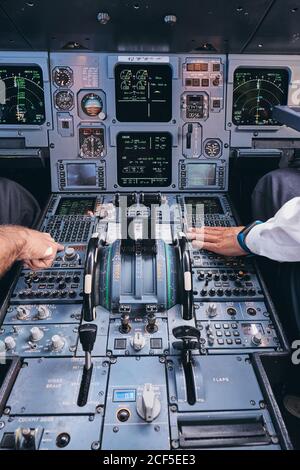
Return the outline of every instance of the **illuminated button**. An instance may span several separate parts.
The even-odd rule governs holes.
[[[192,86],[195,87],[199,87],[200,85],[200,79],[196,78],[198,79],[194,78],[196,79],[192,79]]]
[[[208,87],[209,85],[209,79],[205,78],[203,78],[201,82],[202,87]]]
[[[187,71],[194,71],[195,69],[195,64],[193,63],[188,63],[186,69],[187,67]]]

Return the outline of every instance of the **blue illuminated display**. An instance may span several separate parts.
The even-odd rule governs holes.
[[[114,390],[113,395],[113,401],[123,402],[134,401],[136,400],[136,391],[131,389],[132,390],[127,390],[129,389],[125,390]]]

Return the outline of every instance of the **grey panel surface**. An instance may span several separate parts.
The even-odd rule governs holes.
[[[168,336],[167,319],[162,319],[158,316],[156,321],[157,331],[153,333],[149,333],[146,328],[147,324],[146,318],[134,319],[129,323],[131,327],[130,332],[125,334],[120,332],[121,323],[120,319],[111,319],[110,323],[109,338],[107,349],[115,356],[124,355],[140,355],[144,356],[153,355],[162,355],[167,350],[169,345]],[[141,335],[145,341],[145,346],[140,350],[135,350],[132,344],[135,334]],[[118,346],[118,341],[124,342],[123,347]]]
[[[40,437],[38,444],[38,450],[89,450],[100,448],[100,438],[103,418],[101,414],[86,416],[33,416],[11,417],[0,420],[4,425],[0,431],[0,444],[7,434],[14,433],[20,429],[28,428],[37,430]],[[69,443],[64,447],[57,445],[61,438],[66,438],[66,433],[70,438]]]
[[[193,356],[193,366],[196,391],[196,402],[193,406],[188,404],[184,374],[181,359],[176,357],[168,358],[167,373],[168,377],[169,403],[177,405],[179,411],[231,411],[258,409],[263,398],[259,387],[251,364],[247,356]]]
[[[191,428],[195,427],[194,432],[194,440],[197,440],[197,434],[199,429],[206,424],[213,425],[223,424],[225,423],[229,426],[234,423],[261,423],[264,429],[266,434],[270,439],[269,444],[261,445],[255,444],[251,447],[247,445],[236,447],[233,445],[225,447],[218,443],[219,439],[215,439],[214,445],[207,440],[207,444],[204,449],[212,450],[216,449],[220,450],[224,450],[228,449],[233,450],[280,450],[281,448],[278,442],[278,438],[268,411],[264,410],[255,410],[253,411],[221,412],[199,413],[178,413],[174,411],[170,413],[170,418],[171,440],[172,448],[177,449],[181,447],[181,437],[180,426],[186,424],[191,426]],[[196,449],[197,445],[196,446],[191,438],[189,445],[185,448]]]
[[[13,305],[8,308],[5,318],[5,325],[11,325],[35,323],[46,324],[79,323],[81,316],[81,312],[82,308],[81,305],[68,305],[50,304],[34,305],[36,304],[28,305],[21,305],[23,304],[17,306]],[[44,313],[45,311],[50,315],[42,320],[39,317],[41,308]],[[23,310],[27,313],[28,311],[28,316],[19,318],[18,316]]]
[[[0,340],[4,342],[7,337],[13,338],[16,344],[15,348],[6,352],[13,355],[19,355],[23,357],[33,357],[64,356],[73,356],[76,348],[78,331],[78,324],[36,324],[2,325],[0,332]],[[31,328],[38,328],[41,333],[41,339],[37,341],[33,341],[31,337]],[[57,350],[53,349],[52,342],[53,335],[59,335],[62,347]]]
[[[150,450],[169,449],[169,423],[168,414],[167,393],[165,375],[165,364],[160,362],[158,357],[134,357],[122,358],[119,357],[116,363],[111,365],[105,417],[103,432],[102,445],[102,450],[146,449]],[[136,402],[140,396],[146,383],[151,383],[154,387],[155,393],[161,404],[161,410],[159,416],[152,422],[146,422],[137,414],[136,407]],[[127,390],[133,391],[134,397],[129,401],[123,400],[117,401],[114,397],[114,391],[120,391]],[[123,408],[129,411],[130,415],[128,421],[124,422],[120,422],[117,417],[117,412]]]
[[[93,371],[87,404],[81,408],[77,404],[78,392],[79,392],[84,361],[82,359],[60,359],[51,358],[47,359],[27,359],[26,366],[21,369],[9,399],[7,405],[11,410],[11,415],[43,415],[94,414],[97,407],[104,405],[109,368],[108,362],[104,359],[98,359],[93,361]]]
[[[172,93],[172,120],[168,123],[119,123],[116,119],[115,96],[115,81],[112,76],[115,64],[128,61],[128,54],[100,54],[86,53],[82,54],[58,53],[51,53],[50,58],[50,67],[51,71],[58,66],[66,66],[72,69],[74,73],[74,84],[71,89],[76,97],[81,89],[96,89],[103,90],[107,97],[107,114],[103,120],[98,118],[99,124],[104,125],[106,130],[106,156],[102,158],[106,165],[106,190],[111,191],[118,190],[122,191],[131,189],[119,187],[116,180],[117,170],[117,162],[116,135],[120,132],[145,131],[170,132],[173,138],[172,159],[172,183],[169,187],[163,188],[156,187],[155,190],[172,191],[179,187],[178,163],[182,158],[182,127],[186,121],[182,120],[181,105],[181,94],[189,89],[190,94],[203,88],[187,88],[183,82],[184,63],[188,60],[197,60],[209,63],[220,60],[221,66],[220,77],[226,76],[226,56],[212,54],[208,56],[191,54],[183,55],[162,54],[143,57],[139,54],[130,54],[133,62],[154,60],[158,63],[162,61],[168,61],[173,68]],[[210,109],[210,116],[206,121],[200,120],[203,141],[209,138],[219,138],[223,144],[223,155],[213,160],[203,154],[199,158],[185,159],[189,161],[203,163],[213,162],[220,166],[226,166],[229,155],[229,132],[224,129],[225,111],[225,88],[222,78],[218,87],[212,87],[210,79],[217,74],[210,70],[200,76],[208,76],[210,86],[204,89],[211,96]],[[70,161],[75,158],[77,162],[82,162],[78,152],[78,126],[83,123],[87,124],[91,122],[88,115],[84,120],[79,117],[78,104],[70,112],[74,121],[75,135],[68,137],[60,135],[56,128],[56,119],[54,119],[54,131],[50,133],[50,141],[53,146],[51,152],[52,191],[59,191],[59,186],[57,179],[57,164],[59,160]],[[214,97],[221,97],[221,109],[216,112],[212,107],[212,101]],[[228,174],[225,170],[225,180],[223,189],[227,189]],[[84,159],[85,162],[95,163],[95,160]],[[52,96],[57,88],[52,84]],[[55,115],[57,110],[52,108]]]

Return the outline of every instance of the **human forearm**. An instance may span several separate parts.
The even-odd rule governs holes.
[[[0,278],[7,272],[14,262],[20,259],[23,250],[26,244],[26,235],[27,229],[22,227],[14,226],[1,226],[0,229]]]
[[[7,271],[14,262],[18,260],[22,261],[31,269],[38,269],[49,268],[56,256],[57,251],[60,251],[64,249],[63,245],[57,244],[50,234],[44,233],[18,226],[6,225],[8,226],[0,226],[0,277]]]

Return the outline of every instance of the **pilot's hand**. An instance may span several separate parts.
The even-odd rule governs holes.
[[[47,268],[51,267],[52,264],[56,257],[57,252],[64,250],[64,246],[55,242],[55,240],[48,233],[44,233],[33,230],[28,229],[24,229],[22,234],[20,234],[22,239],[24,240],[23,246],[18,256],[18,260],[23,261],[27,267],[33,270]]]
[[[198,249],[204,249],[225,256],[243,256],[247,254],[240,246],[237,240],[237,234],[245,227],[203,227],[201,228],[190,228],[186,234],[188,239],[192,241],[193,248]]]

